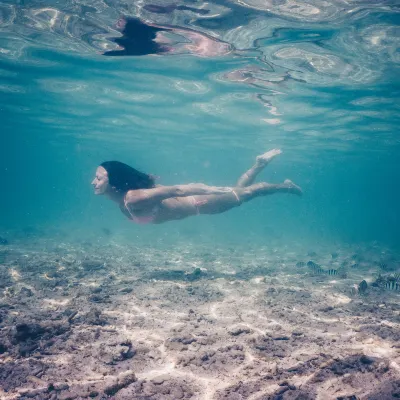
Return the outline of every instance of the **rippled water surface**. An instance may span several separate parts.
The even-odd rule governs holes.
[[[100,202],[93,199],[87,184],[96,165],[105,159],[118,159],[162,176],[164,183],[204,181],[216,184],[229,184],[249,166],[256,155],[272,147],[282,147],[284,154],[267,178],[273,180],[290,177],[302,185],[306,193],[301,205],[278,199],[266,207],[261,202],[235,213],[242,226],[261,224],[264,230],[267,219],[275,228],[282,221],[275,215],[280,214],[286,226],[307,229],[307,233],[345,234],[352,231],[350,237],[394,241],[399,221],[398,205],[399,193],[393,182],[398,182],[399,114],[400,9],[397,1],[343,1],[243,0],[175,3],[162,1],[53,1],[3,1],[0,5],[0,86],[3,148],[7,150],[1,160],[5,187],[20,183],[2,199],[5,226],[53,221],[64,222],[92,215],[91,224],[95,221]],[[170,29],[166,36],[175,51],[158,55],[105,57],[103,53],[120,49],[114,39],[122,36],[117,22],[122,17],[138,17],[147,23]],[[224,223],[235,224],[227,217]],[[204,38],[206,49],[200,43]]]

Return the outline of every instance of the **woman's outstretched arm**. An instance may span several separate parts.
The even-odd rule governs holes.
[[[141,208],[150,206],[168,198],[175,197],[185,197],[195,195],[202,195],[225,194],[231,192],[233,188],[227,187],[222,187],[210,186],[200,183],[191,183],[193,184],[168,186],[162,186],[150,189],[146,189],[132,190],[127,193],[125,199],[126,203],[135,208]]]

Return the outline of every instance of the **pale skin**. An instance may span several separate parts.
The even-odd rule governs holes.
[[[195,183],[184,185],[167,186],[157,185],[153,188],[133,190],[123,193],[117,191],[109,184],[108,173],[103,167],[99,166],[96,171],[96,176],[92,182],[95,195],[103,195],[118,203],[123,213],[130,219],[130,212],[139,218],[151,214],[156,206],[157,210],[152,223],[158,224],[172,220],[183,219],[190,216],[200,214],[216,214],[225,212],[257,197],[277,193],[288,193],[302,196],[301,188],[288,179],[279,184],[272,184],[264,182],[254,184],[255,177],[282,151],[278,149],[273,149],[257,157],[254,165],[240,177],[235,187],[222,187],[210,186],[200,183]]]
[[[228,54],[231,50],[228,44],[208,37],[197,32],[177,29],[173,29],[174,32],[182,35],[190,40],[191,44],[185,44],[182,46],[182,50],[187,50],[194,54],[204,57],[209,57],[220,56]],[[162,32],[158,32],[154,41],[160,44],[170,44],[170,40],[164,36]],[[168,52],[173,53],[178,52],[178,50],[171,48]]]

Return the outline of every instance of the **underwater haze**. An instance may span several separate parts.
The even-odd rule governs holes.
[[[296,399],[387,400],[400,397],[400,167],[400,9],[398,0],[216,0],[204,1],[153,0],[1,0],[0,11],[0,398],[45,400],[97,398],[102,399],[285,400]],[[221,214],[192,216],[183,220],[144,225],[132,223],[106,196],[96,196],[91,184],[98,164],[113,159],[158,177],[156,183],[170,186],[195,182],[215,186],[232,186],[254,163],[257,156],[273,149],[283,150],[257,177],[257,182],[281,183],[288,178],[303,189],[303,195],[278,194],[260,197]]]
[[[32,227],[65,229],[74,236],[95,234],[100,226],[124,231],[124,238],[148,233],[155,238],[171,232],[199,236],[216,235],[214,240],[238,239],[254,235],[266,243],[273,238],[285,240],[319,240],[355,242],[376,241],[399,247],[399,141],[397,131],[399,119],[399,16],[396,2],[385,1],[329,2],[261,1],[193,3],[192,8],[210,10],[206,15],[183,9],[160,13],[147,11],[141,2],[83,2],[3,1],[1,5],[1,73],[2,155],[0,159],[3,185],[0,222],[3,231]],[[159,175],[161,184],[200,182],[216,185],[230,186],[253,163],[255,156],[272,148],[282,148],[283,154],[257,179],[277,183],[288,177],[304,189],[302,200],[277,196],[261,198],[223,215],[202,217],[149,228],[130,224],[102,199],[93,196],[90,182],[99,163],[111,159],[123,161],[142,171]],[[208,57],[193,54],[104,57],[101,53],[116,46],[109,38],[121,36],[114,24],[121,15],[135,16],[162,25],[190,28],[230,44],[233,50],[227,55]]]

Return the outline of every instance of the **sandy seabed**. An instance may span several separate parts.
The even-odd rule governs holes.
[[[381,267],[393,272],[399,271],[396,256],[382,263],[382,250],[377,246],[307,249],[299,245],[290,247],[226,246],[218,250],[212,245],[186,244],[163,250],[154,247],[122,246],[112,242],[105,246],[63,243],[48,239],[37,239],[31,243],[16,243],[0,248],[0,399],[131,399],[268,400],[349,399],[373,400],[400,399],[400,291],[371,286]],[[313,273],[308,267],[295,264],[310,260],[322,265],[325,270],[345,267],[347,277]],[[353,286],[365,278],[370,285],[364,294],[355,293]]]

